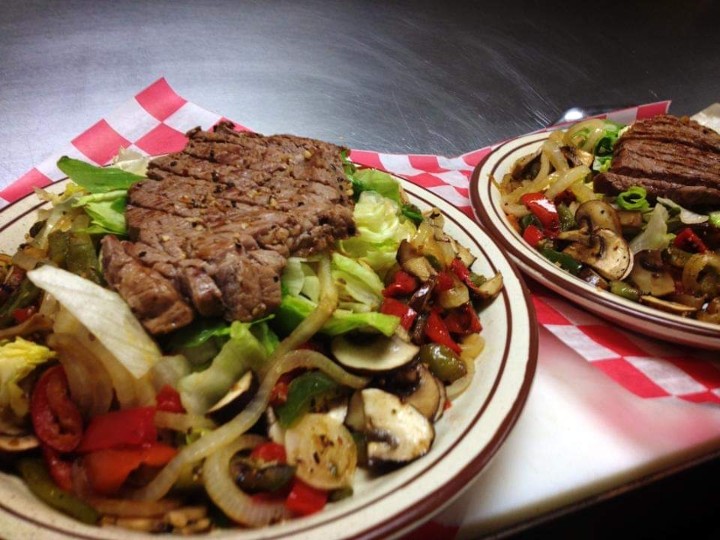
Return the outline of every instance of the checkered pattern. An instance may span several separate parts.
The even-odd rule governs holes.
[[[684,347],[676,347],[627,333],[575,307],[548,290],[534,284],[533,299],[538,317],[538,323],[604,373],[631,392],[645,398],[681,398],[691,402],[720,403],[720,364],[716,361],[717,355]],[[33,187],[45,186],[64,177],[55,165],[60,155],[68,155],[102,165],[107,163],[121,147],[129,147],[150,156],[180,150],[186,142],[185,132],[197,125],[207,129],[224,118],[190,103],[175,93],[164,79],[160,79],[141,92],[133,99],[74,139],[64,148],[0,191],[0,208],[31,192]],[[469,180],[475,166],[492,150],[491,146],[451,158],[432,155],[406,155],[386,154],[363,150],[352,150],[351,158],[359,164],[378,168],[403,177],[428,189],[473,217],[469,196]],[[625,123],[667,112],[670,102],[661,102],[609,113],[606,118]],[[248,130],[243,126],[238,126],[237,130]]]

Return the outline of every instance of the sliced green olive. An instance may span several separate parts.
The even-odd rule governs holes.
[[[429,366],[431,372],[445,384],[449,384],[462,377],[467,374],[467,368],[465,364],[452,350],[445,346],[433,343],[423,345],[420,349],[420,360]]]

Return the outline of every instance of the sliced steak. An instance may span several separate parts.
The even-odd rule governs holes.
[[[353,234],[351,186],[344,173],[340,147],[329,143],[287,135],[265,136],[234,131],[230,123],[221,123],[212,133],[197,129],[188,133],[189,142],[182,152],[154,159],[149,166],[147,179],[136,184],[129,190],[126,216],[130,242],[120,242],[113,238],[103,239],[102,249],[106,279],[129,303],[141,322],[154,334],[166,333],[190,323],[195,312],[205,316],[223,315],[226,319],[248,321],[275,310],[281,301],[280,276],[289,255],[305,256],[331,248],[337,240]],[[158,299],[146,295],[151,284],[163,292]]]
[[[126,251],[129,243],[120,241],[113,236],[108,235],[103,240],[102,258],[105,277],[112,288],[122,296],[147,330],[152,333],[167,332],[188,325],[193,320],[193,311],[169,281],[156,271],[144,265]]]
[[[651,199],[661,196],[669,198],[681,205],[690,208],[716,207],[720,202],[720,135],[687,118],[678,118],[667,114],[650,119],[638,121],[617,141],[613,154],[612,164],[608,172],[597,175],[594,180],[594,187],[597,192],[615,195],[633,186],[645,187]]]

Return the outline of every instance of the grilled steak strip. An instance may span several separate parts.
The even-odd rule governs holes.
[[[136,184],[129,190],[126,216],[130,241],[103,240],[106,279],[128,302],[148,331],[155,334],[166,333],[190,323],[195,312],[205,316],[223,315],[226,319],[247,321],[260,317],[277,308],[281,300],[280,276],[289,255],[304,256],[331,248],[336,240],[353,234],[351,187],[343,171],[340,147],[320,141],[286,135],[265,136],[234,131],[230,123],[222,123],[211,133],[197,129],[188,133],[189,142],[182,152],[154,159],[149,166],[147,179]],[[146,290],[162,290],[166,295],[159,301],[147,298]]]
[[[667,114],[650,119],[638,121],[617,141],[613,154],[612,164],[608,172],[597,175],[594,180],[594,187],[597,192],[615,195],[633,186],[640,186],[646,189],[650,198],[667,197],[688,208],[716,207],[720,202],[720,135],[687,118],[678,118]]]

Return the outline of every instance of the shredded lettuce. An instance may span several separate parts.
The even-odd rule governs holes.
[[[669,199],[661,197],[657,197],[657,202],[678,213],[681,222],[685,224],[698,224],[707,222],[709,219],[709,215],[695,213],[683,207]]]
[[[650,250],[661,250],[667,248],[672,241],[675,235],[667,232],[667,222],[669,218],[669,214],[666,208],[661,204],[657,204],[650,214],[649,220],[643,232],[630,241],[630,248],[633,254],[637,254],[641,251]]]
[[[125,212],[127,200],[127,190],[116,190],[110,192],[86,195],[79,198],[72,206],[84,209],[91,219],[91,224],[85,231],[89,233],[112,234],[124,236],[127,232],[125,216]]]
[[[401,241],[412,237],[416,233],[416,228],[413,222],[402,217],[401,210],[397,203],[374,192],[369,191],[362,193],[354,209],[354,217],[357,231],[357,235],[338,243],[340,251],[345,255],[366,264],[382,277],[395,263],[396,253]]]
[[[203,414],[216,403],[225,396],[235,382],[248,370],[261,371],[267,359],[277,345],[279,338],[267,327],[267,321],[244,323],[235,320],[230,326],[229,333],[230,339],[226,342],[209,367],[201,371],[190,374],[180,379],[178,387],[182,403],[189,413]]]
[[[17,419],[23,419],[28,414],[28,396],[18,384],[39,365],[46,362],[54,357],[55,353],[46,347],[17,337],[14,341],[5,341],[0,344],[0,411],[5,411],[9,408]]]

